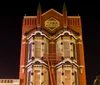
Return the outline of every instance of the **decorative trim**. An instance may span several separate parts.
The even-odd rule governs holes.
[[[23,65],[21,66],[22,70],[22,74],[23,73],[25,72],[25,68],[27,68]]]
[[[64,31],[62,34],[58,35],[55,39],[56,39],[61,36],[65,34],[66,33],[67,33],[72,36],[76,39],[77,39],[73,34],[68,31]]]
[[[66,16],[69,18],[80,18],[80,16]]]
[[[77,42],[77,44],[82,44],[82,42]]]
[[[42,16],[43,16],[48,13],[48,12],[53,11],[62,16],[64,16],[62,14],[55,10],[51,8],[51,9],[42,14]]]
[[[54,44],[56,43],[52,41],[51,43],[50,41],[50,44]]]
[[[47,36],[40,31],[34,31],[36,32],[32,34],[26,39],[30,39],[30,38],[38,33],[41,33],[39,34],[45,36],[48,40],[49,38]]]
[[[82,75],[83,72],[83,69],[84,67],[85,66],[81,65],[80,64],[79,69]]]
[[[27,44],[29,42],[23,41],[22,44]]]
[[[24,16],[24,18],[37,18],[37,16]]]

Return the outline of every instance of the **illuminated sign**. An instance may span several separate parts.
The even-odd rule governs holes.
[[[56,19],[52,17],[50,18],[49,19],[45,21],[45,27],[49,28],[52,32],[55,28],[56,28],[60,26],[60,22]]]

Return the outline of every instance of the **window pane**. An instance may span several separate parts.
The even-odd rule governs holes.
[[[64,42],[64,57],[70,57],[70,46],[69,42]]]
[[[70,76],[71,72],[70,70],[65,70],[65,85],[70,85],[71,79],[71,74]]]
[[[40,70],[35,70],[34,81],[34,85],[40,85]]]
[[[30,85],[31,73],[31,71],[29,71],[27,77],[28,75],[27,84]]]
[[[58,71],[57,74],[57,85],[61,85],[61,71]]]
[[[35,56],[36,58],[40,58],[41,56],[41,42],[39,41],[35,41]]]
[[[29,61],[31,59],[32,55],[32,43],[29,43],[28,49],[29,51],[28,50],[29,54],[28,53],[29,56]]]

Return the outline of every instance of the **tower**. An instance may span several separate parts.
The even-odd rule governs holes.
[[[85,69],[84,52],[82,36],[82,28],[81,17],[79,16],[68,16],[67,14],[67,10],[65,4],[64,4],[62,13],[60,13],[57,11],[53,9],[51,9],[42,14],[42,12],[40,4],[39,4],[37,12],[37,16],[24,16],[22,26],[22,35],[21,46],[20,65],[20,71],[19,75],[20,81],[20,85],[86,85],[86,76]]]

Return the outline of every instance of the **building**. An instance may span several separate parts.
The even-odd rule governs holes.
[[[68,16],[67,14],[67,10],[65,4],[63,6],[62,14],[57,11],[53,9],[51,9],[43,13],[42,12],[40,4],[39,5],[37,11],[37,16],[24,16],[22,26],[22,34],[21,47],[20,64],[19,79],[1,79],[0,81],[0,85],[86,85],[86,75],[85,70],[84,51],[82,35],[82,27],[81,18],[78,14],[78,16]]]
[[[22,36],[21,47],[20,66],[20,72],[19,77],[20,75],[20,85],[86,85],[86,78],[85,67],[84,54],[84,50],[82,36],[82,27],[81,18],[78,14],[78,16],[68,16],[67,14],[67,10],[65,4],[63,6],[62,14],[57,11],[53,9],[51,9],[43,13],[42,12],[40,4],[39,5],[37,11],[37,16],[24,16],[22,26]]]

